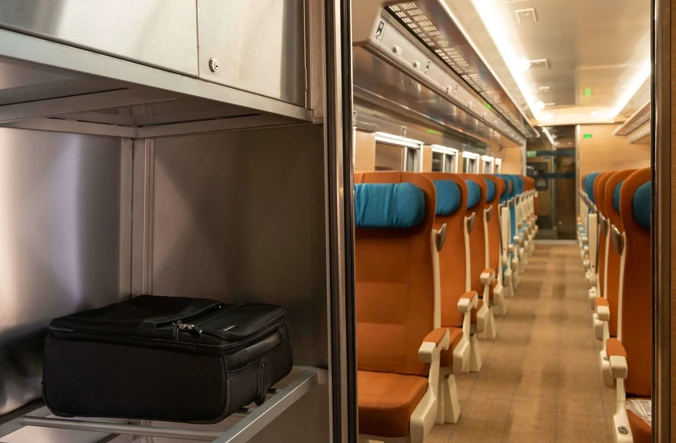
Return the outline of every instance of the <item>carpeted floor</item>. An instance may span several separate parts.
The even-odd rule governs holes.
[[[594,337],[586,283],[577,244],[537,244],[514,298],[508,299],[508,313],[497,319],[498,335],[495,340],[481,340],[481,350],[484,364],[481,372],[456,376],[462,411],[458,424],[436,425],[424,443],[518,442],[557,443],[597,443],[613,441],[610,429],[614,407],[614,391],[603,386],[600,372],[599,353],[602,345]]]

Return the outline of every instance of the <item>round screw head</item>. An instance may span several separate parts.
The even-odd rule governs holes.
[[[218,71],[219,65],[219,63],[217,59],[213,57],[209,59],[209,70],[210,68],[211,72],[215,72]]]

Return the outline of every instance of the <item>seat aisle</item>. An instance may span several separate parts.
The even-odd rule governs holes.
[[[424,443],[515,442],[561,443],[566,442],[589,443],[612,442],[611,426],[615,405],[615,391],[603,386],[599,358],[600,345],[592,332],[587,285],[581,267],[578,247],[572,243],[560,245],[538,244],[515,297],[507,299],[508,315],[495,317],[499,333],[495,340],[481,340],[481,347],[484,363],[481,373],[461,374],[457,379],[462,415],[457,424],[436,425]]]

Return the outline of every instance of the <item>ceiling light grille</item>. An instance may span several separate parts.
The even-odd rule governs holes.
[[[501,101],[501,93],[492,89],[483,79],[480,72],[466,61],[461,54],[445,36],[429,19],[422,10],[418,8],[415,2],[409,2],[390,6],[386,8],[397,20],[410,31],[429,49],[433,52],[450,68],[457,74],[498,112],[513,125],[525,133],[528,132],[520,117],[513,114]]]

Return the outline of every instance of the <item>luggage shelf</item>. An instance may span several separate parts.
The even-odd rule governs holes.
[[[249,440],[311,390],[311,388],[320,383],[320,373],[319,369],[295,368],[296,377],[291,380],[285,387],[273,390],[274,394],[264,403],[259,407],[246,408],[243,418],[227,430],[223,431],[149,426],[145,425],[111,423],[70,419],[25,416],[19,420],[23,426],[28,426],[87,431],[104,432],[115,434],[183,439],[189,439],[199,441],[208,441],[214,443],[232,443],[245,442]]]

